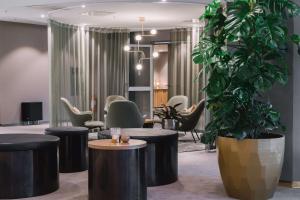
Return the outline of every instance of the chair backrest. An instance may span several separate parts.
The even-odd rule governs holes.
[[[75,112],[74,109],[73,105],[65,98],[62,97],[61,100],[66,111],[73,126],[84,126],[84,122],[85,122],[92,119],[92,114],[90,117],[86,115],[79,115],[81,114],[80,112],[78,113]]]
[[[111,103],[114,101],[127,100],[125,97],[118,95],[110,95],[112,96],[108,96],[105,101],[105,104],[104,111],[107,113]]]
[[[180,103],[181,103],[180,105],[176,107],[176,110],[179,112],[183,111],[183,110],[188,108],[188,97],[183,95],[179,95],[171,97],[167,103],[168,106],[172,106],[172,107],[177,104]]]
[[[189,131],[193,130],[196,126],[197,125],[202,113],[203,113],[205,106],[205,99],[202,99],[197,105],[195,109],[192,113],[185,115],[183,115],[183,119],[181,121],[181,126],[179,128],[180,131]]]
[[[118,101],[111,102],[108,112],[107,116],[106,121],[107,128],[112,128],[116,127],[123,128],[140,128],[143,126],[144,120],[137,106],[134,102],[126,100],[120,101],[122,100]]]

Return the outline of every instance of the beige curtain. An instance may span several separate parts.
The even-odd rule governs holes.
[[[62,24],[54,21],[50,21],[49,26],[49,47],[51,56],[50,65],[51,69],[50,78],[50,120],[51,126],[59,126],[68,121],[68,119],[60,101],[60,97],[65,97],[74,105],[79,109],[84,111],[93,109],[94,113],[94,120],[103,120],[103,116],[104,102],[107,96],[113,94],[118,95],[127,96],[128,76],[128,71],[129,67],[128,56],[123,50],[124,45],[127,44],[129,37],[129,32],[126,30],[103,29],[93,28],[87,28]],[[92,99],[95,103],[96,107],[91,108],[91,103]]]
[[[189,105],[197,104],[203,95],[201,91],[203,83],[202,75],[199,79],[196,78],[202,68],[202,66],[194,64],[192,58],[192,52],[194,47],[199,41],[199,37],[201,29],[197,27],[186,29],[175,29],[171,31],[171,43],[169,46],[169,53],[168,90],[169,98],[176,95],[184,95],[188,96],[189,100]]]

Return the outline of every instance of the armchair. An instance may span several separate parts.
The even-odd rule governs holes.
[[[93,112],[91,111],[79,111],[76,107],[72,106],[70,102],[65,98],[62,97],[61,100],[63,103],[63,105],[68,115],[73,126],[77,126],[86,127],[90,129],[97,128],[101,128],[104,126],[103,122],[99,121],[91,121]]]
[[[196,138],[195,140],[194,134],[194,132],[199,140],[200,140],[200,138],[195,128],[205,107],[205,101],[204,99],[200,101],[194,110],[194,111],[188,114],[181,114],[181,116],[179,120],[179,124],[178,131],[182,131],[186,133],[187,132],[191,132],[193,138],[196,144]]]

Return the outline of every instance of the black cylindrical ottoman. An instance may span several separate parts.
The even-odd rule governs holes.
[[[143,140],[147,142],[146,155],[146,164],[147,182],[147,186],[159,186],[169,184],[177,181],[178,177],[178,133],[174,131],[165,129],[138,128],[129,128],[127,129],[121,129],[122,133],[128,135],[133,139]],[[99,138],[111,138],[109,130],[99,132]]]
[[[89,182],[89,200],[147,200],[147,193],[145,171],[145,154],[146,142],[139,140],[130,140],[128,144],[112,144],[110,139],[108,140],[96,140],[89,142]]]
[[[59,153],[59,171],[63,173],[67,173],[78,172],[82,171],[87,170],[87,149],[88,133],[88,129],[83,127],[59,127],[55,128],[49,128],[45,130],[45,134],[52,135],[56,136],[60,138]]]
[[[59,138],[54,136],[48,136],[40,134],[0,134],[0,199],[6,199],[25,198],[47,194],[53,192],[59,188],[59,181],[58,164],[57,153]]]

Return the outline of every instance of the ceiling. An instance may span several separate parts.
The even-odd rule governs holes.
[[[139,27],[139,17],[145,17],[144,28],[156,28],[161,29],[177,27],[183,27],[195,25],[195,20],[193,23],[191,19],[196,19],[200,16],[204,9],[204,6],[211,0],[167,0],[167,2],[163,2],[160,0],[145,0],[141,1],[131,0],[101,0],[103,1],[95,0],[1,0],[0,9],[0,20],[5,21],[21,22],[25,23],[42,24],[46,24],[49,18],[65,23],[79,25],[84,25],[97,26],[105,28],[110,27],[119,28],[127,28],[134,29]],[[41,18],[44,14],[45,18]],[[81,7],[85,4],[84,8]]]

